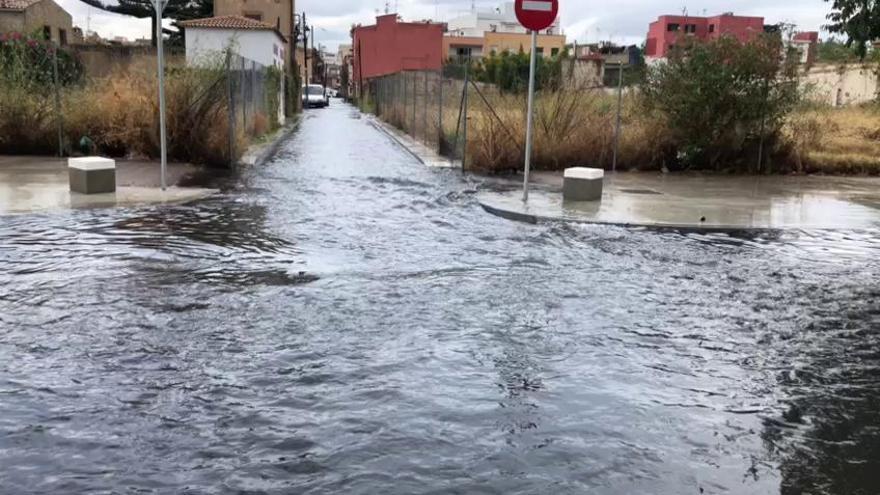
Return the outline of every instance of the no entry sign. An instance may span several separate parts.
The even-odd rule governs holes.
[[[540,31],[546,29],[552,25],[558,14],[558,0],[516,0],[515,5],[515,10],[517,18],[522,25],[526,28],[533,31]]]

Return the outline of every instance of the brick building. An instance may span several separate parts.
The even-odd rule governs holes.
[[[36,33],[41,33],[45,40],[50,40],[61,45],[66,45],[73,40],[72,16],[52,0],[0,0],[0,33],[16,32],[28,35]]]
[[[357,26],[352,29],[353,51],[352,55],[354,83],[407,70],[441,70],[443,61],[443,35],[446,25],[428,22],[417,22],[407,23],[399,21],[397,14],[390,14],[377,17],[376,25],[366,26]]]
[[[294,30],[294,20],[295,4],[294,0],[214,0],[214,17],[229,16],[239,16],[254,20],[275,28],[284,38],[284,52],[287,56],[285,66],[292,75],[294,55],[292,44],[295,39]]]
[[[649,59],[665,58],[670,50],[676,43],[680,36],[692,36],[701,40],[709,40],[716,39],[722,36],[732,36],[744,43],[764,32],[764,17],[754,17],[736,16],[729,12],[718,16],[710,17],[678,16],[664,15],[650,25],[646,44],[645,57]]]

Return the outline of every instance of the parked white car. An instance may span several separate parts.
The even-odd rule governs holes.
[[[302,100],[303,108],[323,108],[329,106],[329,100],[324,86],[311,84],[303,87]]]

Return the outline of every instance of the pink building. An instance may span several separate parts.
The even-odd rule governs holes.
[[[743,42],[747,41],[764,32],[764,17],[754,17],[736,16],[731,13],[727,13],[712,17],[676,16],[667,15],[659,17],[657,21],[650,24],[645,54],[646,58],[664,58],[682,35],[693,36],[701,40],[707,40],[716,39],[722,36],[732,36]]]
[[[443,36],[445,24],[425,22],[409,23],[399,22],[397,14],[389,14],[377,17],[376,25],[355,27],[352,31],[353,45],[353,78],[356,85],[361,79],[366,80],[407,70],[431,70],[438,71],[442,68]]]

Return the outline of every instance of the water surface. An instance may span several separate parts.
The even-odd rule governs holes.
[[[300,129],[271,163],[222,182],[223,195],[186,206],[82,210],[0,218],[0,493],[606,493],[817,493],[872,494],[880,492],[880,242],[872,231],[705,234],[596,226],[524,225],[486,215],[474,199],[480,180],[422,167],[346,106],[308,113]]]

